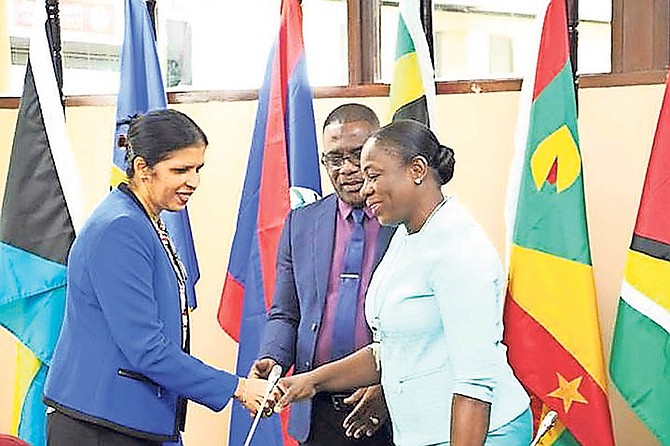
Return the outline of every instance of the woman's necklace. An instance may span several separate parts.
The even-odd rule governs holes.
[[[409,226],[407,229],[408,235],[414,234],[420,231],[433,217],[442,206],[447,202],[448,198],[449,197],[443,197],[441,201],[433,208],[423,223],[418,229],[414,230],[410,230]]]

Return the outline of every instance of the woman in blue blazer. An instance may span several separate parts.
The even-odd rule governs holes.
[[[188,353],[189,325],[186,297],[187,276],[160,218],[161,211],[178,211],[183,209],[199,183],[199,172],[203,165],[207,139],[203,131],[187,116],[174,110],[161,110],[131,119],[126,145],[128,184],[123,183],[111,192],[93,213],[73,243],[68,260],[66,309],[63,324],[45,386],[44,400],[48,408],[47,431],[48,445],[153,445],[165,441],[178,441],[184,425],[186,398],[219,412],[233,396],[250,405],[266,390],[266,381],[240,378],[205,364]]]
[[[365,143],[360,164],[366,180],[362,190],[367,204],[382,224],[400,224],[370,283],[366,296],[366,318],[373,332],[373,344],[341,360],[306,373],[280,381],[280,387],[285,393],[276,410],[293,400],[309,397],[316,391],[336,391],[381,381],[392,422],[394,443],[401,446],[451,445],[456,446],[527,446],[531,440],[532,426],[528,397],[509,366],[502,340],[502,318],[503,274],[495,249],[483,230],[454,197],[444,197],[440,188],[453,177],[454,155],[452,150],[440,144],[428,128],[414,121],[397,121],[375,132]]]

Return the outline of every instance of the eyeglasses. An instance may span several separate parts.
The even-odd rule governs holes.
[[[362,148],[357,148],[346,154],[339,153],[335,152],[324,153],[321,159],[322,163],[331,169],[338,169],[342,168],[347,160],[355,167],[360,167],[361,162],[360,160]]]

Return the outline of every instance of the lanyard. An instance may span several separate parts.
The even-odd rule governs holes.
[[[147,211],[133,192],[126,183],[121,183],[118,189],[126,194],[138,205],[145,215],[150,221],[169,259],[177,280],[180,305],[181,327],[181,347],[184,352],[189,352],[190,347],[189,344],[189,314],[187,304],[186,286],[187,276],[186,270],[183,264],[179,258],[176,250],[170,239],[168,231],[163,222],[159,219],[155,221],[148,215]]]

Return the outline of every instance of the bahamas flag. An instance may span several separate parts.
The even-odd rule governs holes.
[[[601,446],[614,445],[607,395],[607,379],[603,364],[601,342],[585,209],[582,167],[577,127],[575,98],[569,53],[565,4],[563,0],[544,0],[537,22],[541,29],[536,67],[523,83],[517,151],[512,167],[508,192],[509,279],[504,318],[506,343],[509,347],[509,360],[517,376],[531,395],[536,422],[549,409],[556,411],[560,421],[542,444]]]
[[[428,126],[435,125],[435,93],[434,72],[429,50],[419,13],[420,9],[419,0],[399,0],[399,16],[397,38],[396,57],[389,96],[391,105],[390,116],[392,120],[403,119],[412,119],[423,123]]]
[[[64,109],[61,101],[62,71],[59,58],[52,59],[52,48],[60,46],[58,29],[48,23],[44,3],[37,2],[30,44],[28,63],[12,148],[5,192],[0,215],[0,324],[9,331],[22,343],[17,370],[17,385],[14,400],[14,421],[13,432],[34,446],[45,445],[45,407],[41,401],[43,384],[59,333],[64,310],[67,256],[77,228],[81,226],[83,218],[80,195],[81,189],[66,134]]]
[[[218,314],[220,325],[232,337],[239,342],[237,374],[246,376],[258,352],[261,338],[266,322],[266,314],[272,300],[275,278],[275,268],[278,244],[284,221],[292,203],[299,204],[321,194],[317,147],[311,90],[308,83],[302,32],[302,12],[298,0],[282,0],[279,33],[269,57],[264,83],[259,93],[257,114],[235,233]],[[274,416],[261,422],[251,444],[262,446],[296,444],[285,435],[283,444],[278,418]],[[247,411],[235,401],[233,408],[229,445],[243,444],[252,421]]]
[[[656,436],[661,444],[670,444],[670,417],[667,412],[670,405],[670,371],[668,355],[670,351],[670,227],[668,223],[670,210],[670,76],[666,84],[666,88],[650,158],[635,227],[629,252],[618,308],[610,361],[610,374],[614,383],[633,410]]]
[[[125,0],[125,32],[121,55],[120,86],[117,103],[115,139],[113,146],[113,161],[111,182],[113,187],[126,180],[125,173],[125,150],[118,148],[116,142],[119,136],[127,133],[128,125],[123,123],[131,116],[145,113],[152,110],[168,108],[153,31],[153,28],[147,5],[143,0]],[[169,232],[170,236],[187,271],[188,278],[187,295],[190,309],[196,308],[195,285],[200,275],[187,208],[179,212],[164,212],[161,216]]]

